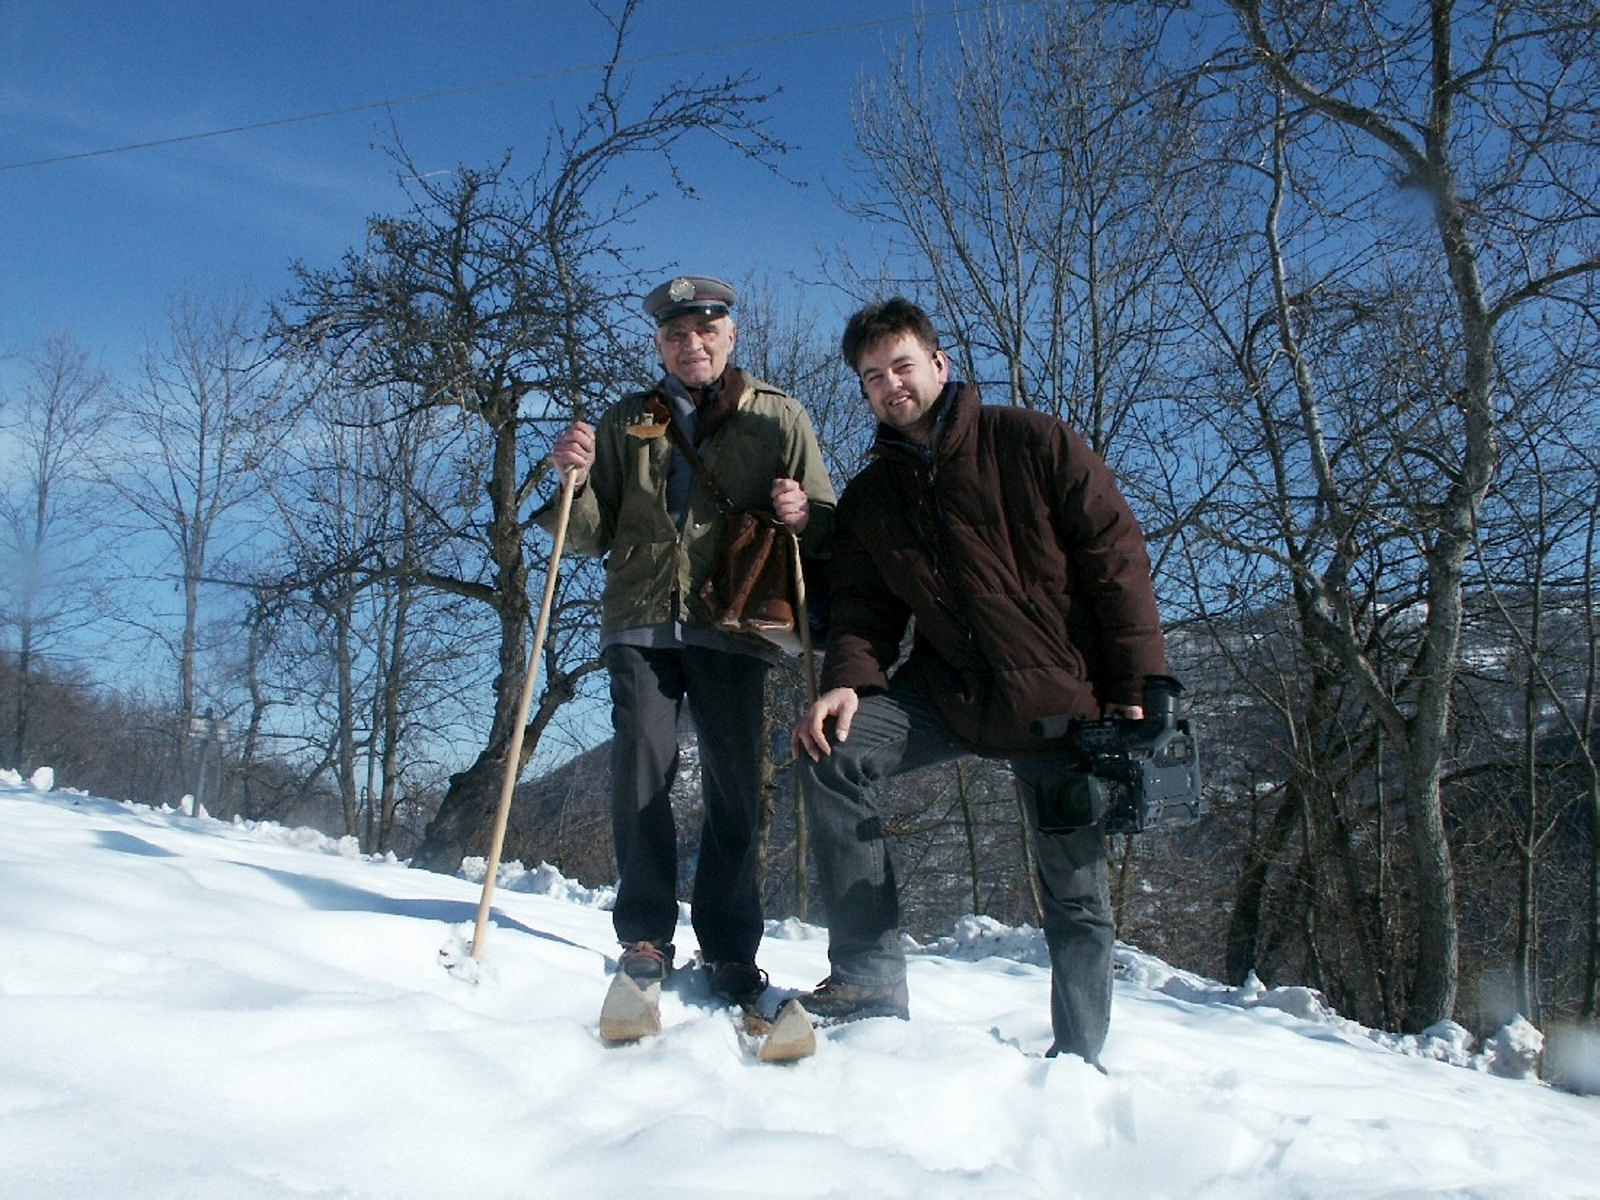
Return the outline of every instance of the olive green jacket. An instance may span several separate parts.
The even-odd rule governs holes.
[[[710,618],[699,594],[725,520],[704,485],[696,478],[681,530],[675,525],[666,501],[671,438],[629,434],[628,427],[645,423],[647,393],[633,393],[611,406],[597,423],[595,458],[586,483],[573,498],[566,543],[574,553],[606,557],[601,636],[679,619],[696,627],[709,625]],[[773,480],[782,477],[798,479],[812,503],[808,523],[800,541],[803,555],[825,558],[833,526],[835,497],[809,417],[799,401],[749,375],[735,413],[696,449],[736,509],[770,506]],[[546,529],[554,527],[554,504],[535,517]]]

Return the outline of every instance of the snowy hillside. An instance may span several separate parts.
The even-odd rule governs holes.
[[[1525,1041],[1473,1048],[1451,1027],[1424,1041],[1379,1037],[1329,1013],[1303,989],[1233,991],[1123,949],[1104,1077],[1076,1059],[1047,1060],[1046,974],[1037,934],[970,921],[911,959],[912,1021],[869,1021],[824,1032],[816,1057],[789,1067],[755,1064],[725,1017],[669,992],[664,1035],[639,1047],[605,1048],[593,1025],[614,952],[605,895],[575,887],[551,871],[505,870],[481,961],[462,960],[480,885],[360,857],[350,846],[309,831],[217,822],[87,797],[0,774],[0,1192],[14,1200],[170,1197],[1108,1197],[1571,1197],[1595,1195],[1600,1102],[1515,1077]],[[824,935],[808,926],[771,927],[761,956],[778,989],[805,990],[826,974]]]

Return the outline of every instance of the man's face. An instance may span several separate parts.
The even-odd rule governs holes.
[[[949,361],[941,350],[929,350],[912,334],[904,333],[875,343],[861,351],[856,364],[862,387],[872,411],[878,420],[920,441],[926,441],[931,434],[933,420],[932,409],[949,378]]]
[[[657,350],[667,372],[691,389],[704,387],[722,377],[735,344],[736,328],[730,317],[687,313],[673,318],[658,327],[655,337]]]

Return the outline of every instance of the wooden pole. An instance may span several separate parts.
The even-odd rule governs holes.
[[[814,703],[818,696],[818,684],[814,659],[801,550],[799,538],[791,532],[789,536],[792,550],[796,588],[796,622],[801,644],[801,654],[806,677],[809,702]],[[808,919],[809,863],[809,824],[799,780],[799,771],[797,762],[792,774],[795,811],[795,852],[796,914],[803,921]]]
[[[471,945],[471,954],[474,961],[481,958],[493,893],[514,790],[518,774],[522,743],[538,675],[538,666],[548,628],[564,542],[574,494],[574,472],[569,470],[562,477],[561,496],[546,582],[534,636],[534,642],[509,743],[494,831]]]
[[[796,624],[801,646],[801,654],[806,675],[809,700],[814,703],[818,696],[818,687],[814,660],[802,558],[799,537],[791,532],[788,536],[791,546],[796,595]]]

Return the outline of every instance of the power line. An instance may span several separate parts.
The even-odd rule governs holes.
[[[366,111],[416,104],[532,84],[604,69],[608,63],[593,63],[575,67],[549,70],[534,74],[328,109],[308,113],[17,162],[0,164],[0,171],[19,170],[191,142],[348,115]],[[923,20],[972,14],[987,9],[1025,7],[1037,0],[1011,0],[1011,2],[958,5],[937,13],[921,13],[764,36],[619,60],[618,66],[638,66],[680,58],[886,27],[915,19]]]

